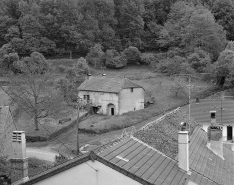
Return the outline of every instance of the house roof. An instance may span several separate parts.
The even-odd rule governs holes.
[[[230,148],[225,145],[223,146],[224,160],[215,154],[209,149],[206,147],[207,141],[207,133],[203,131],[200,127],[192,128],[193,132],[191,131],[189,153],[190,151],[189,161],[191,174],[189,174],[179,168],[177,162],[177,157],[171,158],[177,155],[177,149],[174,145],[175,142],[178,148],[177,134],[177,130],[174,122],[178,123],[180,120],[176,119],[176,114],[169,117],[160,124],[160,122],[154,127],[149,127],[145,130],[141,130],[140,133],[146,132],[147,134],[139,139],[138,131],[134,136],[119,139],[111,144],[97,149],[93,152],[88,153],[66,162],[56,167],[34,177],[23,185],[30,185],[73,167],[89,160],[96,160],[125,175],[143,184],[147,184],[151,185],[156,184],[170,185],[185,184],[218,185],[232,185],[234,181],[234,152],[232,152]],[[153,136],[153,132],[147,132],[153,129],[157,132],[154,133],[155,136],[153,140],[147,140],[147,138],[152,138]],[[159,132],[167,133],[168,132],[166,137],[162,137]],[[145,141],[151,141],[146,144],[143,140],[145,136]],[[174,141],[173,145],[169,144]]]
[[[134,134],[135,137],[139,139],[153,147],[162,152],[169,157],[174,159],[178,154],[178,124],[182,122],[182,121],[187,122],[188,122],[189,118],[188,117],[183,111],[179,110],[174,114],[169,115],[156,124],[153,124],[146,129],[142,130],[140,130]],[[191,124],[190,127],[190,134],[191,134],[198,124],[197,122],[192,119],[190,119]]]
[[[207,140],[207,133],[204,131],[199,127],[197,127],[191,137],[189,150],[190,154],[189,158],[190,166],[191,169],[198,172],[202,175],[214,181],[219,184],[226,185],[233,185],[234,181],[234,153],[225,143],[223,147],[223,152],[224,160],[212,152],[206,145],[208,141]]]
[[[225,124],[234,124],[234,118],[233,114],[234,110],[234,100],[230,100],[225,99],[221,101],[221,99],[219,100],[215,99],[202,99],[199,101],[199,105],[194,102],[191,103],[191,117],[192,117],[197,121],[200,123],[210,123],[211,119],[210,118],[210,111],[216,110],[216,121],[217,123],[221,123],[221,106],[222,108],[222,123]]]
[[[122,89],[135,88],[143,88],[143,87],[132,81],[126,78],[118,78],[100,77],[91,77],[90,79],[86,79],[78,88],[78,90],[91,91],[102,92],[119,93]]]

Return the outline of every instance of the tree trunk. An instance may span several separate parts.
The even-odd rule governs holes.
[[[37,121],[37,116],[35,114],[34,118],[35,130],[39,130],[38,119]]]

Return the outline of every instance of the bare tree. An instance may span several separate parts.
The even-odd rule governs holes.
[[[57,91],[54,88],[53,82],[49,79],[51,79],[50,71],[40,70],[40,63],[38,67],[27,65],[21,63],[19,68],[21,72],[20,74],[11,77],[10,85],[8,91],[12,98],[12,103],[17,104],[20,111],[25,111],[29,114],[34,118],[35,130],[39,130],[38,122],[40,118],[43,118],[57,114],[62,109],[63,105],[63,96]]]
[[[187,94],[186,93],[186,83],[184,79],[185,78],[177,77],[174,79],[174,82],[170,89],[171,92],[175,93],[176,98],[177,97],[179,93]]]

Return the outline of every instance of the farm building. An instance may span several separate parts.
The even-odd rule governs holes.
[[[144,91],[143,87],[132,81],[126,78],[115,78],[107,77],[104,75],[101,77],[96,77],[89,76],[78,88],[79,91],[78,96],[81,100],[81,104],[85,106],[86,105],[90,105],[95,113],[107,115],[120,115],[127,112],[132,111],[139,110],[144,108]]]

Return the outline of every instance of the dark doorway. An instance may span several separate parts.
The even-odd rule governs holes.
[[[114,108],[111,108],[111,115],[114,115]]]
[[[232,133],[233,135],[232,130],[232,126],[227,126],[227,140],[232,140]]]

